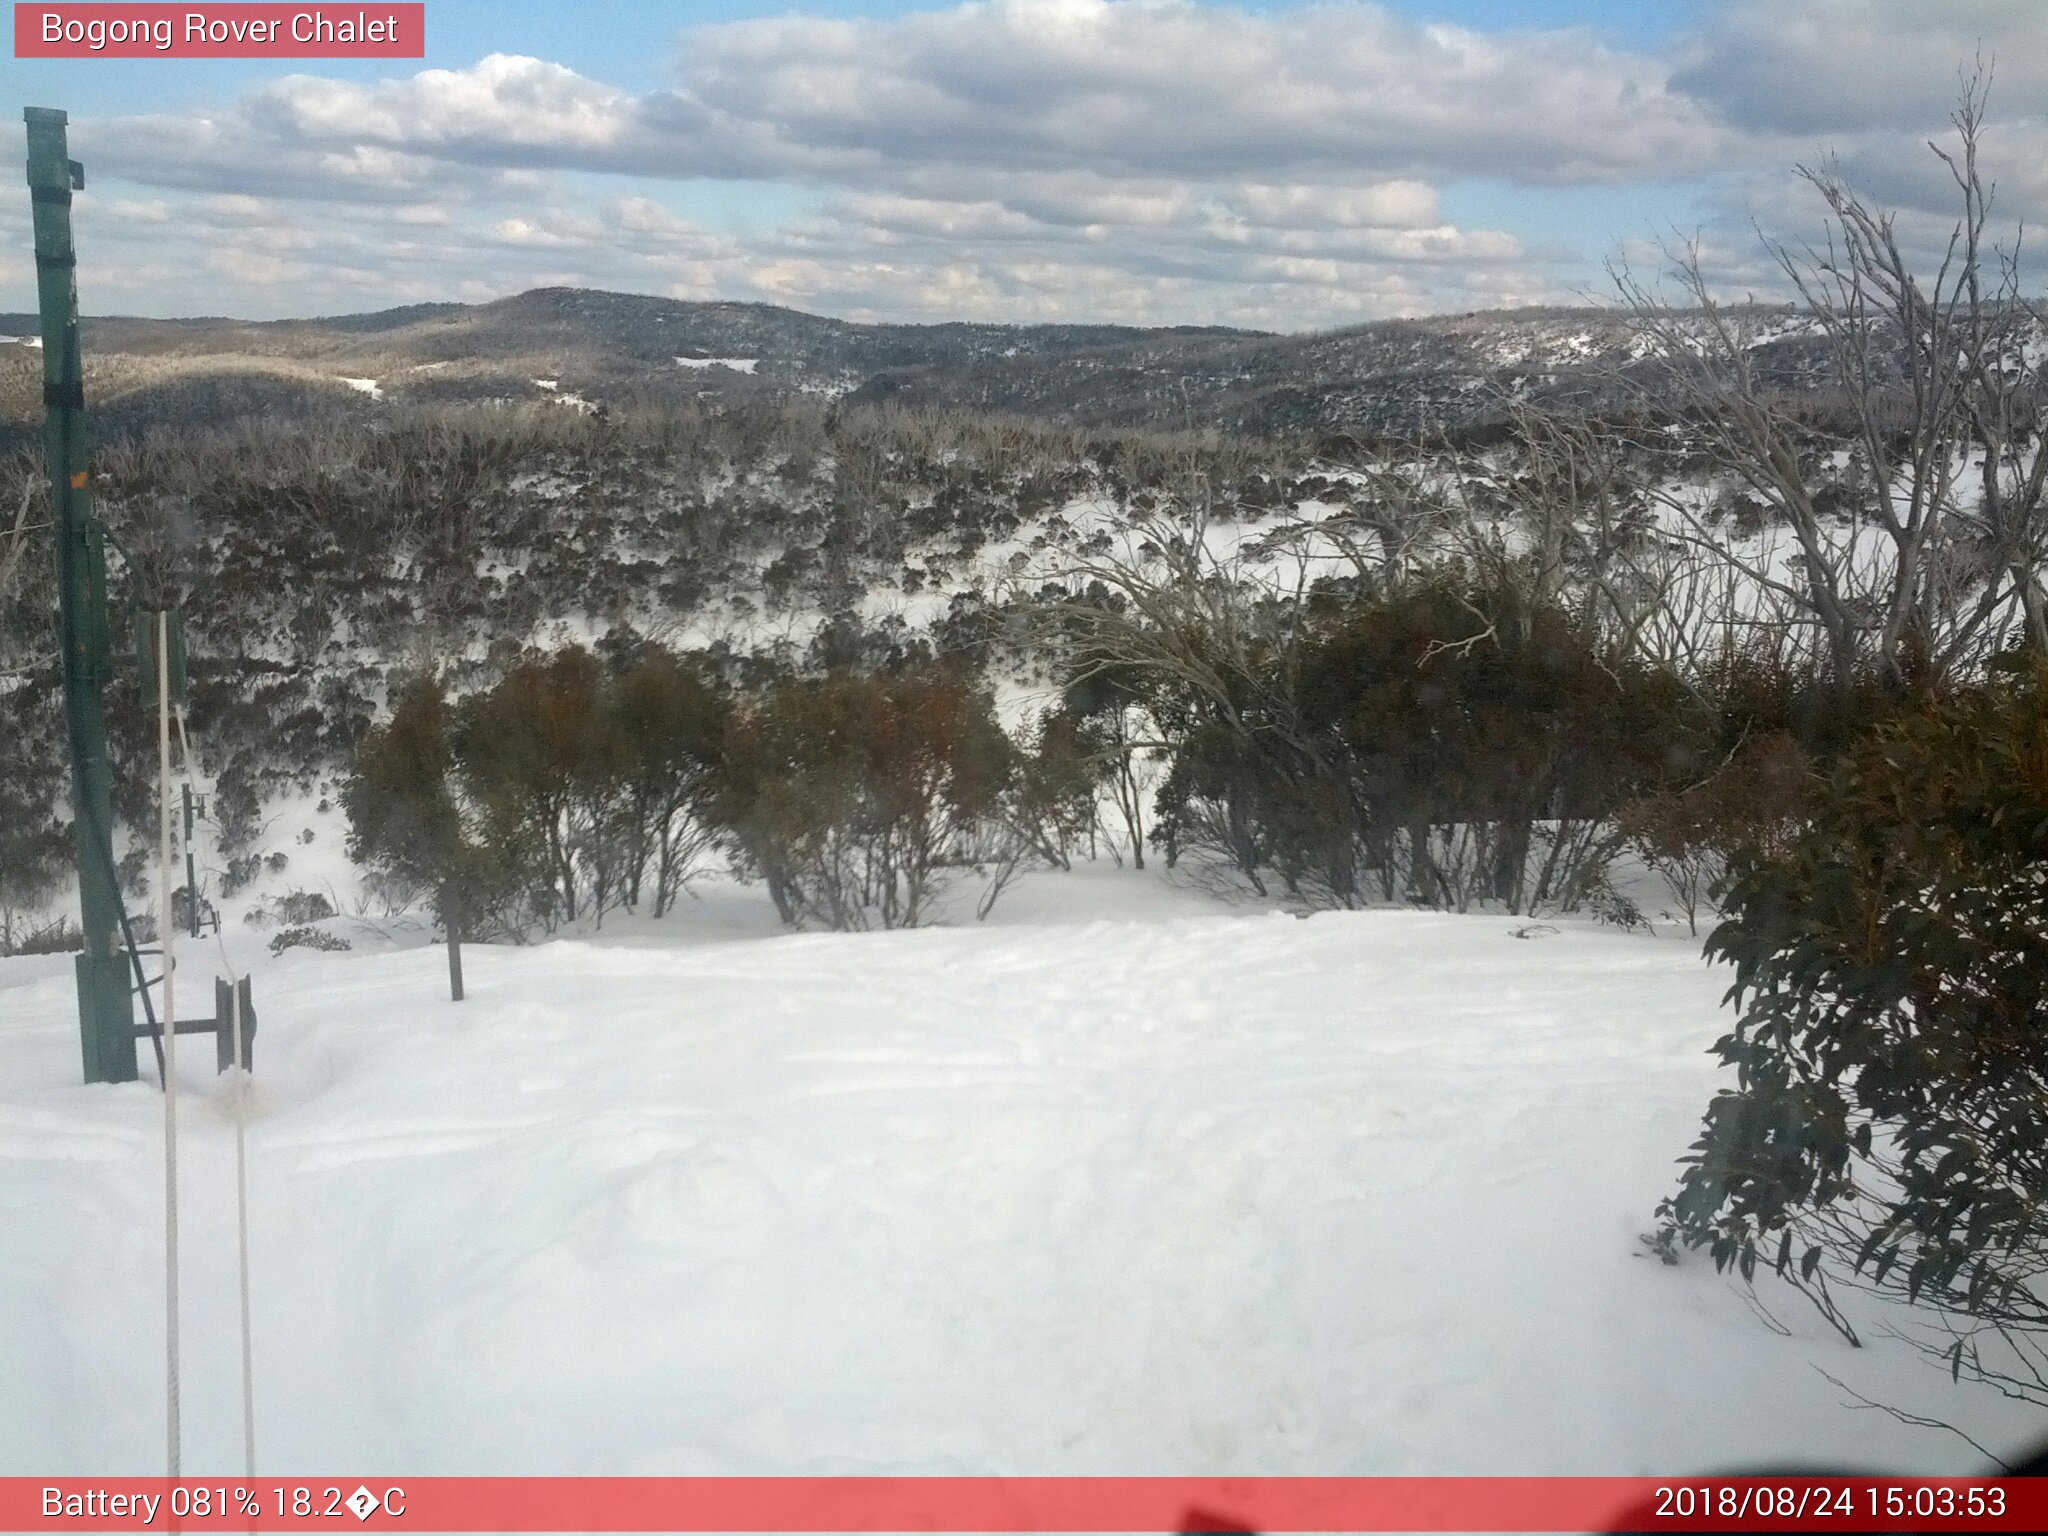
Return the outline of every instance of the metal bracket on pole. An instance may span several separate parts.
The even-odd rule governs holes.
[[[45,438],[57,559],[60,646],[73,784],[73,823],[85,947],[75,964],[84,1075],[86,1082],[123,1082],[138,1077],[132,1005],[112,844],[111,779],[101,695],[111,660],[103,542],[91,505],[70,207],[73,191],[84,186],[83,166],[69,158],[64,111],[30,107],[24,111],[44,368]]]
[[[215,977],[215,1015],[210,1018],[176,1020],[172,1031],[179,1036],[208,1033],[215,1035],[217,1071],[223,1073],[236,1064],[237,1027],[240,1031],[241,1064],[246,1071],[252,1069],[254,1039],[257,1023],[250,979],[244,976],[233,982]],[[161,1037],[165,1030],[161,1022],[133,1026],[136,1038]]]

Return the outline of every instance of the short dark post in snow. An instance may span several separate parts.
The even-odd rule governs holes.
[[[215,977],[215,1028],[218,1071],[225,1072],[236,1063],[237,1006],[239,1009],[239,1029],[241,1037],[241,1064],[245,1070],[253,1071],[253,1040],[257,1023],[250,979],[245,976],[232,984],[220,977]]]
[[[445,935],[448,954],[451,1000],[458,1003],[465,998],[460,946],[460,920],[457,902],[452,892],[444,895],[442,904]]]

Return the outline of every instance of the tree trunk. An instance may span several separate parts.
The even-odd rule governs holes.
[[[1527,863],[1533,838],[1533,817],[1512,812],[1496,824],[1496,842],[1493,875],[1493,895],[1512,914],[1521,914],[1525,894]]]
[[[1142,807],[1133,760],[1134,747],[1130,746],[1119,712],[1117,757],[1114,779],[1114,793],[1131,842],[1134,868],[1144,869]]]
[[[1408,888],[1410,900],[1426,906],[1437,906],[1441,903],[1431,847],[1432,825],[1426,817],[1418,815],[1411,819],[1408,833],[1410,848]]]
[[[461,954],[461,923],[458,902],[452,891],[443,891],[442,912],[447,944],[451,1001],[459,1002],[465,999]]]

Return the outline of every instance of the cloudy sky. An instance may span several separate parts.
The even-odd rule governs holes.
[[[2005,214],[2031,220],[2048,210],[2048,5],[2039,0],[1425,0],[1296,4],[1281,0],[760,0],[545,5],[429,0],[424,62],[4,61],[10,158],[20,164],[19,103],[67,107],[90,184],[77,206],[87,312],[264,317],[338,313],[431,299],[485,299],[548,283],[770,302],[862,319],[1226,323],[1294,331],[1386,317],[1579,299],[1600,292],[1604,262],[1675,232],[1699,236],[1731,290],[1768,285],[1753,226],[1792,237],[1813,227],[1790,168],[1828,155],[1920,232],[1942,227],[1944,174],[1924,141],[1943,132],[1961,68],[1981,53],[1995,64],[1988,154]],[[0,200],[0,310],[32,306],[25,189]]]

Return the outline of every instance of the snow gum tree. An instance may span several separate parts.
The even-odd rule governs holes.
[[[646,645],[607,688],[604,727],[616,738],[618,749],[612,757],[621,774],[611,819],[620,829],[625,850],[625,901],[635,908],[648,896],[653,917],[669,911],[696,861],[708,849],[715,831],[711,815],[731,712],[730,698],[703,664],[658,646]]]
[[[493,823],[493,841],[529,852],[546,872],[547,892],[537,911],[544,921],[578,919],[579,853],[596,866],[599,907],[616,892],[617,862],[600,843],[606,790],[621,775],[623,746],[616,733],[605,728],[602,668],[595,655],[572,646],[549,657],[526,660],[513,668],[495,688],[463,701],[454,718],[455,744],[466,783]]]
[[[1659,497],[1683,539],[1743,576],[1760,598],[1758,619],[1800,634],[1816,663],[1841,680],[1872,670],[1890,685],[1976,676],[1990,657],[2016,644],[2048,656],[2048,372],[2048,314],[2023,291],[2017,231],[2002,243],[1992,223],[1993,187],[1979,162],[1989,81],[1980,73],[1965,84],[1949,147],[1931,146],[1954,188],[1955,222],[1924,258],[1897,214],[1873,205],[1829,163],[1801,170],[1827,214],[1827,237],[1814,247],[1772,243],[1768,252],[1797,299],[1789,330],[1818,344],[1831,388],[1818,399],[1788,392],[1763,361],[1783,319],[1721,298],[1696,246],[1673,252],[1676,304],[1622,269],[1616,275],[1620,298],[1656,371],[1633,385],[1640,405],[1678,411],[1692,429],[1675,439],[1680,455],[1703,455],[1713,475],[1750,496],[1788,547],[1780,560],[1733,536],[1702,511],[1687,473],[1667,482]]]
[[[454,784],[449,705],[438,681],[422,676],[404,688],[387,723],[370,731],[359,746],[352,775],[344,783],[340,797],[350,825],[347,846],[351,859],[433,893],[434,906],[447,938],[451,997],[458,1002],[464,997],[461,944],[469,916],[481,906],[479,886],[489,861],[467,821]]]
[[[783,680],[740,710],[728,739],[723,817],[746,866],[763,878],[782,918],[793,925],[811,922],[838,929],[913,927],[923,921],[945,870],[973,863],[987,826],[1001,815],[1013,771],[1013,749],[984,694],[968,681],[942,670],[892,676],[847,674]]]

